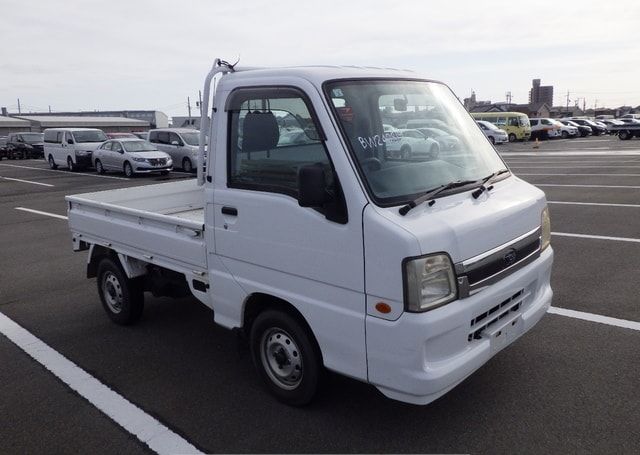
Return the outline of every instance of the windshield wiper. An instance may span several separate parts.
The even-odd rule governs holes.
[[[411,201],[399,209],[399,213],[403,216],[407,214],[410,210],[414,208],[418,205],[428,200],[430,200],[428,205],[431,206],[435,203],[434,197],[440,193],[447,190],[471,184],[477,182],[473,180],[465,180],[463,181],[454,181],[444,185],[439,186],[427,192],[415,199]]]
[[[501,169],[481,179],[479,188],[475,190],[472,194],[473,198],[476,199],[485,191],[489,191],[493,189],[493,185],[485,186],[489,181],[498,176],[509,171],[508,169]]]

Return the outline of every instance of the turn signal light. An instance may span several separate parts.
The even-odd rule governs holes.
[[[392,310],[390,305],[386,303],[382,302],[380,302],[375,305],[375,309],[379,312],[385,314],[387,314],[391,312]]]

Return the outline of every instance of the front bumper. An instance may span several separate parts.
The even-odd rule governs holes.
[[[551,248],[547,248],[536,261],[480,292],[472,296],[424,313],[403,313],[395,322],[373,317],[366,317],[368,380],[389,398],[415,404],[428,404],[448,392],[488,361],[491,357],[525,333],[541,319],[551,304],[552,294],[550,280],[553,252]],[[504,307],[509,308],[517,301],[521,302],[516,310],[509,310],[503,318],[480,333],[478,319],[504,302],[513,302]],[[497,310],[496,315],[503,310]]]
[[[76,166],[86,168],[92,167],[93,166],[92,159],[92,152],[87,152],[86,154],[82,154],[82,155],[76,153],[75,156],[75,162]]]
[[[137,164],[134,170],[135,173],[150,173],[170,171],[174,170],[172,165],[166,166],[154,166],[142,164],[139,165]]]

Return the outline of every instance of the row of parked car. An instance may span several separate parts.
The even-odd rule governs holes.
[[[83,128],[50,128],[41,133],[24,132],[12,133],[5,137],[0,137],[0,158],[17,159],[45,158],[53,170],[61,166],[73,171],[80,169],[92,168],[102,174],[108,171],[123,172],[129,177],[135,174],[148,173],[166,174],[175,167],[190,173],[196,169],[199,143],[199,131],[191,129],[172,128],[152,130],[148,132],[120,133],[104,133],[101,129]]]

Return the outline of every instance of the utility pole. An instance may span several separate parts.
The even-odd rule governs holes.
[[[21,114],[21,110],[20,99],[18,98],[17,100],[18,114]]]
[[[188,116],[189,120],[191,120],[191,110],[190,99],[191,98],[187,97]]]
[[[571,92],[567,91],[566,100],[566,108],[567,114],[569,111],[569,106],[570,100],[569,95],[570,97],[570,93]]]
[[[200,115],[202,118],[202,93],[200,89],[199,91],[199,99],[198,106],[200,111]]]
[[[51,112],[51,107],[49,104],[48,108],[48,112],[51,113],[52,111]]]
[[[507,104],[511,104],[512,96],[512,95],[511,91],[507,91],[506,94],[506,98]]]

